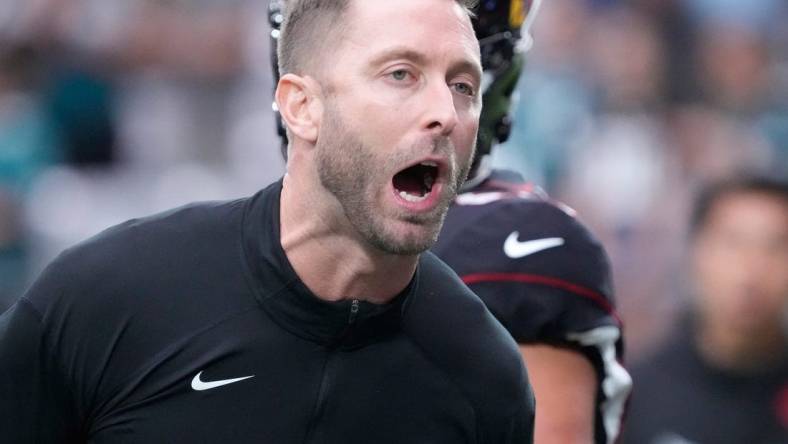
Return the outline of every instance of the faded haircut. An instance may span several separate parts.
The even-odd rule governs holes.
[[[291,73],[302,75],[308,71],[314,72],[316,68],[312,63],[321,63],[317,55],[323,54],[342,37],[346,26],[343,17],[352,1],[397,1],[395,0],[286,0],[284,4],[284,19],[278,41],[277,53],[278,59],[278,67],[280,75]],[[478,0],[454,0],[467,11],[469,17],[473,17],[473,12]]]

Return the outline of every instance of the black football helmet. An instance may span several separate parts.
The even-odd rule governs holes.
[[[511,130],[511,114],[512,96],[524,65],[524,53],[532,46],[533,40],[530,31],[542,0],[481,0],[476,12],[476,19],[472,21],[480,47],[483,70],[482,95],[483,105],[477,141],[476,155],[469,177],[480,179],[486,176],[482,163],[494,146],[507,140]]]
[[[523,54],[533,45],[530,30],[542,0],[482,0],[476,10],[476,17],[473,22],[475,32],[480,44],[482,65],[484,73],[482,82],[483,106],[477,142],[477,149],[472,170],[471,177],[478,176],[480,161],[490,153],[492,146],[507,141],[511,128],[511,98],[523,67]],[[285,0],[270,0],[269,5],[269,20],[271,28],[271,62],[276,86],[279,78],[277,55],[276,49],[281,25],[284,19],[283,9]],[[276,118],[277,131],[282,140],[282,153],[286,157],[287,138],[285,128],[275,103],[273,107]]]

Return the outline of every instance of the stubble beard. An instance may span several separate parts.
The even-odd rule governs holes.
[[[410,153],[399,151],[389,156],[376,156],[374,148],[363,143],[341,120],[341,113],[327,106],[324,114],[325,118],[316,148],[316,160],[319,179],[324,188],[334,195],[343,208],[345,215],[353,227],[366,242],[382,252],[397,255],[418,255],[431,247],[437,239],[447,211],[460,186],[466,180],[470,166],[470,161],[458,168],[451,168],[439,204],[429,213],[409,214],[404,211],[392,213],[388,210],[377,206],[377,198],[388,189],[389,181],[396,172],[386,166],[402,165],[413,157]],[[445,155],[455,164],[454,150],[449,139],[443,138],[432,142],[433,152]],[[396,225],[404,224],[418,228],[401,232]],[[420,149],[414,146],[413,151]]]

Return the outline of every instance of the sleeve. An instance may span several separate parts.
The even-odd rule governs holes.
[[[623,359],[622,323],[616,312],[610,264],[605,250],[588,229],[573,217],[554,205],[546,202],[530,202],[506,208],[494,216],[495,223],[488,223],[485,235],[489,241],[481,245],[493,245],[494,249],[481,254],[486,258],[462,275],[463,280],[480,296],[490,310],[519,344],[545,344],[574,350],[586,357],[595,368],[599,384],[597,430],[609,437],[596,442],[608,442],[619,433],[626,402],[632,385],[631,378],[621,363]],[[500,247],[515,231],[517,242],[545,239],[562,239],[560,245],[520,257],[511,257]]]
[[[47,347],[41,315],[26,298],[22,298],[0,317],[0,426],[3,441],[11,443],[56,442],[63,443],[74,442],[79,429],[68,385],[60,376],[60,371]]]
[[[484,240],[477,243],[482,251],[476,254],[485,260],[468,261],[460,276],[480,297],[518,343],[544,343],[574,347],[580,344],[570,335],[606,326],[620,328],[621,323],[616,312],[610,265],[605,249],[586,228],[573,217],[554,205],[546,202],[517,202],[502,207],[488,217],[477,235]],[[512,243],[523,245],[548,239],[557,241],[544,248],[518,256],[506,251],[505,245]]]

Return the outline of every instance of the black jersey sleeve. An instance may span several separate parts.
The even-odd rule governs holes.
[[[577,244],[577,239],[568,236],[564,238],[566,243],[563,251],[544,252],[544,256],[556,256],[552,260],[565,262],[565,266],[547,266],[541,270],[536,266],[513,263],[503,266],[504,272],[470,274],[463,276],[466,283],[481,296],[489,308],[504,325],[519,344],[543,343],[561,346],[575,347],[579,345],[575,337],[579,333],[607,326],[620,329],[620,323],[609,291],[600,289],[607,287],[610,280],[609,268],[602,250],[593,244]]]
[[[605,250],[585,226],[560,205],[544,200],[517,198],[503,198],[474,204],[455,205],[449,213],[441,237],[433,250],[457,272],[465,283],[482,299],[487,307],[519,344],[545,344],[577,351],[591,362],[597,375],[599,387],[596,443],[612,442],[619,433],[625,402],[631,387],[631,379],[621,364],[623,353],[622,325],[615,309],[610,265]]]
[[[511,199],[481,206],[460,208],[449,214],[448,224],[460,223],[461,227],[439,241],[437,252],[481,298],[518,343],[550,343],[560,345],[571,345],[577,342],[570,338],[572,334],[604,326],[620,327],[620,322],[615,312],[610,266],[604,249],[591,233],[571,215],[555,204],[543,201],[519,199]]]

